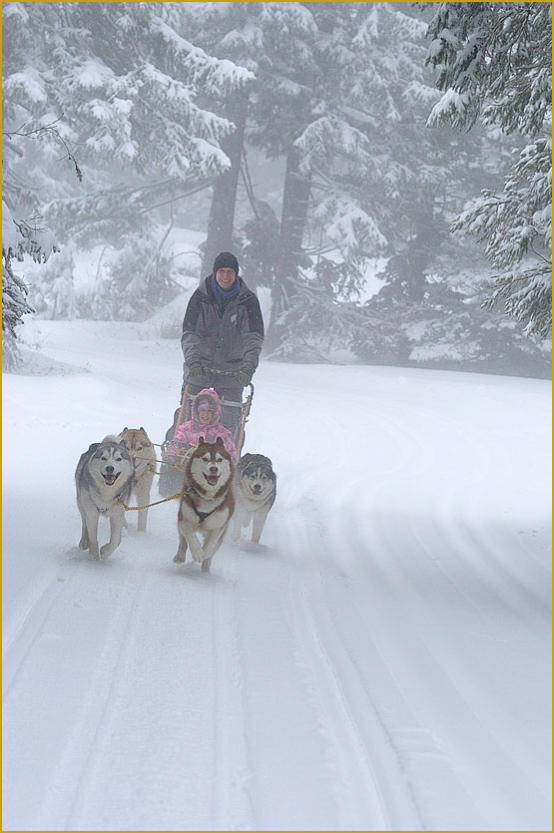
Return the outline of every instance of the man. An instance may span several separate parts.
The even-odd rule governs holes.
[[[214,260],[212,273],[193,294],[189,301],[184,319],[181,341],[184,357],[184,372],[183,387],[188,384],[188,395],[194,395],[207,387],[213,387],[224,401],[241,402],[243,388],[249,384],[257,367],[264,337],[264,325],[258,300],[239,275],[238,259],[231,252],[221,252]],[[222,423],[233,432],[240,419],[240,409],[223,405]]]

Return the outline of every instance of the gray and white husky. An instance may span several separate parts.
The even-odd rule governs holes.
[[[273,469],[272,461],[264,455],[247,453],[240,458],[236,468],[235,491],[236,507],[233,519],[233,530],[232,537],[234,541],[238,541],[242,527],[248,527],[252,522],[252,542],[259,543],[260,538],[269,512],[276,498],[276,475]]]
[[[115,436],[109,435],[100,442],[91,444],[88,450],[81,455],[75,472],[77,503],[82,519],[82,535],[79,544],[80,549],[89,549],[93,559],[107,558],[120,545],[125,513],[124,504],[129,502],[133,481],[133,463],[127,447]],[[110,541],[99,549],[98,540],[98,523],[101,514],[110,519]]]
[[[234,495],[233,490],[234,464],[220,437],[213,443],[206,443],[201,436],[198,446],[189,455],[186,463],[178,513],[179,546],[173,561],[180,564],[185,561],[188,546],[194,560],[200,563],[203,571],[209,572],[213,556],[221,544],[234,510]]]

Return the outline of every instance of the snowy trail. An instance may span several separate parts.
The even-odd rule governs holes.
[[[86,375],[40,378],[4,377],[4,830],[267,830],[546,829],[550,823],[549,691],[550,617],[548,422],[550,386],[542,381],[382,368],[261,365],[245,449],[271,455],[279,476],[278,497],[260,545],[225,543],[207,576],[193,564],[174,565],[176,503],[151,509],[147,535],[138,535],[133,512],[121,546],[106,563],[96,564],[75,548],[81,527],[73,495],[73,472],[79,454],[93,441],[126,425],[143,424],[158,442],[175,408],[181,373],[176,342],[138,340],[136,327],[40,322],[45,352],[52,358],[89,369]]]

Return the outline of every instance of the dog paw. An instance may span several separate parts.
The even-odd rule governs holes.
[[[79,549],[84,550],[88,549],[89,547],[89,543],[88,538],[81,538],[78,545]]]
[[[108,558],[113,552],[115,548],[111,546],[108,543],[100,548],[100,557],[103,558]]]
[[[185,562],[186,558],[186,554],[182,554],[178,551],[175,556],[173,558],[173,562],[176,563],[181,563]]]
[[[203,572],[210,572],[211,561],[211,557],[210,559],[206,559],[202,561],[202,563],[201,568]]]

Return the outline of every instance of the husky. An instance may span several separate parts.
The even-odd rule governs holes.
[[[201,564],[202,571],[209,572],[213,556],[220,546],[234,511],[234,494],[233,490],[234,464],[223,443],[222,439],[218,437],[215,443],[205,442],[201,436],[198,446],[192,450],[186,461],[178,513],[179,546],[173,561],[177,563],[185,562],[187,545],[194,560]],[[199,540],[199,533],[203,541]]]
[[[233,530],[232,537],[235,542],[239,540],[242,527],[248,527],[252,521],[252,542],[258,544],[268,515],[276,497],[276,475],[273,469],[272,461],[264,455],[247,453],[242,456],[237,464],[235,484],[236,510],[233,520]]]
[[[156,456],[154,448],[143,426],[137,429],[125,427],[118,437],[125,445],[130,455],[134,469],[133,492],[138,506],[149,505],[151,488],[156,466]],[[138,510],[138,519],[137,526],[139,532],[146,531],[148,508]]]
[[[81,455],[75,472],[77,503],[82,519],[82,535],[79,544],[80,549],[89,549],[93,558],[98,559],[109,557],[120,544],[125,512],[124,504],[129,502],[134,476],[133,463],[126,447],[116,436],[109,435],[100,442],[91,444],[88,450]],[[110,519],[110,541],[99,549],[98,540],[98,523],[100,515],[104,515]]]

